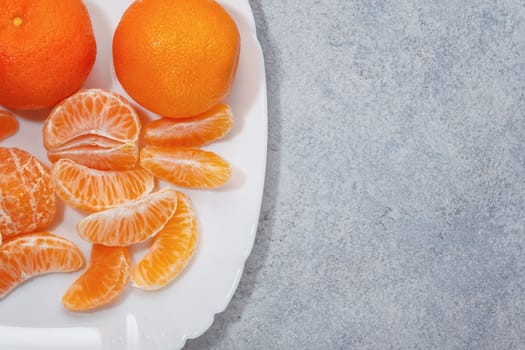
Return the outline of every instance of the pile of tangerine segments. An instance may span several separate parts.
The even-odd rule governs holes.
[[[198,237],[196,214],[187,195],[171,188],[157,190],[156,179],[161,179],[180,187],[207,189],[219,187],[227,182],[231,174],[230,165],[217,154],[199,148],[225,136],[232,127],[233,119],[230,107],[221,103],[203,114],[183,119],[157,119],[142,126],[136,110],[124,97],[112,92],[96,89],[81,91],[63,101],[52,110],[43,126],[43,140],[49,159],[53,164],[50,171],[31,155],[22,150],[0,147],[0,164],[12,164],[12,169],[7,166],[0,168],[0,176],[10,173],[29,198],[45,204],[45,199],[52,201],[55,193],[68,205],[87,214],[76,224],[77,233],[84,239],[93,244],[90,261],[84,272],[66,291],[62,300],[65,307],[74,311],[85,311],[95,309],[115,301],[123,292],[131,279],[135,287],[145,290],[158,290],[173,281],[186,266],[194,252]],[[84,257],[75,244],[64,238],[45,231],[54,217],[54,202],[31,213],[27,227],[0,227],[4,237],[0,250],[0,298],[4,297],[21,283],[32,277],[47,273],[75,271],[84,267]],[[0,110],[0,140],[12,135],[19,127],[12,113]],[[131,262],[129,246],[151,239],[152,244],[145,256],[133,266]],[[0,219],[17,211],[24,215],[23,209],[6,200],[7,206],[0,208]],[[32,179],[20,169],[30,174],[37,174],[39,178]],[[139,147],[139,139],[143,140],[144,147]],[[9,190],[0,187],[0,194]]]

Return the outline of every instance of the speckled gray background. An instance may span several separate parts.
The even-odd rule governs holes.
[[[237,293],[228,309],[216,318],[212,328],[199,339],[189,341],[186,349],[302,349],[525,349],[525,0],[425,0],[251,0],[266,60],[269,100],[269,140],[267,181],[257,239]]]

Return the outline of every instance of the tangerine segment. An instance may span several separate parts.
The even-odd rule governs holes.
[[[44,229],[50,225],[56,214],[56,201],[51,179],[48,169],[30,153],[17,148],[6,148],[0,147],[0,232],[5,236],[35,231]]]
[[[43,138],[50,160],[54,161],[60,158],[70,158],[84,165],[103,170],[123,170],[135,167],[138,159],[138,142],[140,130],[140,120],[135,110],[128,101],[118,94],[98,89],[90,89],[81,91],[65,100],[53,109],[46,120],[43,127]]]
[[[69,159],[93,169],[123,171],[135,168],[138,162],[139,152],[137,145],[127,144],[122,144],[113,148],[103,148],[95,146],[83,146],[73,149],[66,149],[54,152],[48,152],[48,158],[51,162],[55,162],[61,159]]]
[[[53,166],[51,170],[51,175],[55,185],[55,190],[59,197],[61,198],[72,207],[93,212],[108,209],[143,197],[152,191],[155,184],[155,180],[153,176],[145,170],[140,168],[124,171],[107,171],[92,169],[68,159],[60,159]]]
[[[196,147],[205,145],[220,139],[226,135],[232,127],[233,123],[233,118],[231,108],[226,104],[221,103],[217,105],[210,110],[200,115],[194,117],[181,119],[162,118],[149,123],[143,128],[143,133],[146,144],[158,146],[187,147]]]
[[[81,252],[75,244],[62,237],[49,233],[46,232],[42,233],[36,233],[17,236],[4,243],[0,248],[0,298],[4,297],[12,290],[20,284],[28,279],[42,274],[56,272],[68,272],[80,269],[84,263],[84,258]]]
[[[13,114],[5,110],[0,110],[0,141],[5,139],[15,134],[19,128],[19,124],[17,120]]]
[[[169,219],[174,215],[177,205],[177,191],[170,189],[166,189],[148,195],[136,201],[124,204],[114,208],[92,214],[81,220],[77,225],[77,231],[82,238],[93,243],[103,244],[109,246],[127,246],[147,240],[157,234],[166,224]]]
[[[194,252],[196,246],[198,235],[198,228],[196,216],[189,199],[185,194],[179,192],[177,209],[174,215],[168,222],[164,228],[155,236],[153,244],[148,252],[132,270],[133,285],[138,288],[145,290],[156,290],[165,286],[179,275],[189,262]]]
[[[122,293],[125,289],[129,281],[131,261],[130,255],[127,247],[111,247],[95,244],[92,249],[90,264],[84,272],[67,290],[62,299],[63,305],[68,309],[72,311],[86,311],[101,307],[115,301]]]
[[[220,186],[227,182],[231,175],[231,169],[228,163],[223,159],[214,153],[196,148],[177,148],[155,147],[144,147],[140,153],[140,163],[143,168],[148,170],[154,175],[178,186],[192,188],[215,188]]]

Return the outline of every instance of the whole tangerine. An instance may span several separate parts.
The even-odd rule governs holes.
[[[13,109],[30,110],[50,107],[77,91],[82,85],[93,67],[96,56],[96,44],[89,15],[87,9],[81,0],[0,0],[0,105]]]
[[[227,97],[231,90],[238,64],[240,49],[240,37],[238,29],[234,21],[223,7],[213,0],[143,0],[134,2],[125,12],[115,32],[113,40],[113,57],[116,74],[122,86],[133,99],[150,111],[166,117],[179,118],[194,116],[205,112]]]

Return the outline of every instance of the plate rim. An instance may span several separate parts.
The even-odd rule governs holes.
[[[259,189],[257,207],[256,211],[258,214],[256,224],[252,226],[250,234],[251,238],[250,246],[246,251],[241,264],[237,271],[236,276],[229,293],[223,304],[212,316],[211,321],[201,333],[192,336],[186,335],[183,336],[183,342],[180,348],[173,348],[173,350],[179,350],[184,348],[188,340],[193,339],[197,339],[210,329],[215,321],[218,314],[222,313],[226,310],[235,294],[242,278],[247,261],[253,250],[258,229],[263,200],[264,200],[264,192],[267,169],[268,147],[268,121],[269,123],[268,108],[267,77],[266,72],[264,52],[260,41],[257,35],[257,29],[253,9],[248,0],[243,0],[249,8],[251,33],[252,37],[255,42],[258,52],[257,56],[260,60],[262,77],[261,82],[261,97],[263,100],[263,109],[261,112],[264,118],[263,122],[264,124],[264,145],[263,143],[264,154],[262,159],[263,165],[263,174],[261,178],[261,182],[258,187]]]

